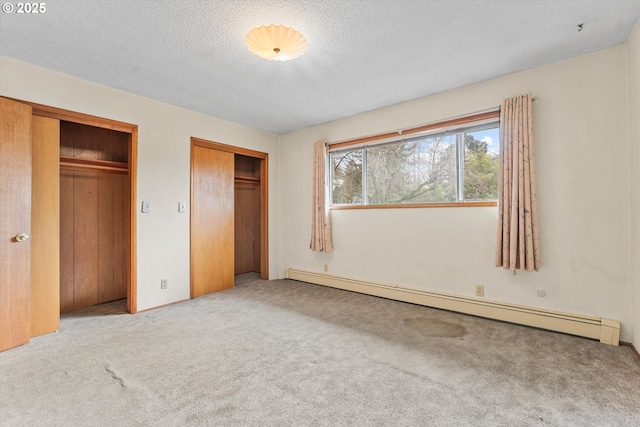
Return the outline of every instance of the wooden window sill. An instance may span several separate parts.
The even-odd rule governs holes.
[[[471,207],[497,207],[497,201],[480,201],[478,202],[436,203],[408,204],[398,204],[376,205],[332,205],[329,210],[340,210],[363,209],[385,209],[408,208],[448,208]]]

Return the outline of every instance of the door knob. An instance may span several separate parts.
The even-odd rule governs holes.
[[[15,236],[15,240],[18,242],[24,242],[29,240],[30,238],[30,236],[26,234],[22,233]]]

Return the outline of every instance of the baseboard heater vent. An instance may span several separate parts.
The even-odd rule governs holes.
[[[615,346],[619,346],[620,322],[614,320],[559,312],[474,298],[421,290],[342,277],[324,273],[289,268],[285,269],[285,278],[391,299],[493,319],[575,335],[598,340],[602,343]]]

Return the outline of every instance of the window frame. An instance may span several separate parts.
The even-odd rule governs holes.
[[[362,150],[362,204],[333,204],[333,184],[329,184],[329,210],[418,208],[484,207],[497,207],[497,200],[488,200],[468,201],[462,200],[464,188],[464,173],[460,171],[460,165],[464,164],[465,157],[464,140],[461,136],[461,133],[497,127],[500,128],[500,109],[489,111],[443,121],[407,129],[343,141],[328,144],[327,163],[327,170],[329,181],[333,180],[333,168],[331,160],[332,153],[336,153]],[[385,145],[400,143],[409,139],[433,137],[448,134],[456,134],[456,198],[456,202],[408,203],[368,205],[366,182],[367,168],[367,148]],[[412,136],[405,139],[406,134]]]

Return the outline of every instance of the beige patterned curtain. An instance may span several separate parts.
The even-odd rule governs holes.
[[[534,151],[532,127],[532,96],[528,94],[504,100],[501,107],[500,126],[500,174],[498,198],[498,223],[495,262],[496,266],[512,270],[515,275],[515,270],[538,271],[540,266],[539,231],[538,222]]]
[[[312,229],[310,249],[314,251],[330,252],[333,250],[331,236],[331,228],[330,221],[327,185],[326,180],[326,173],[327,169],[326,162],[327,156],[326,145],[324,141],[316,141],[314,144],[313,197]]]

